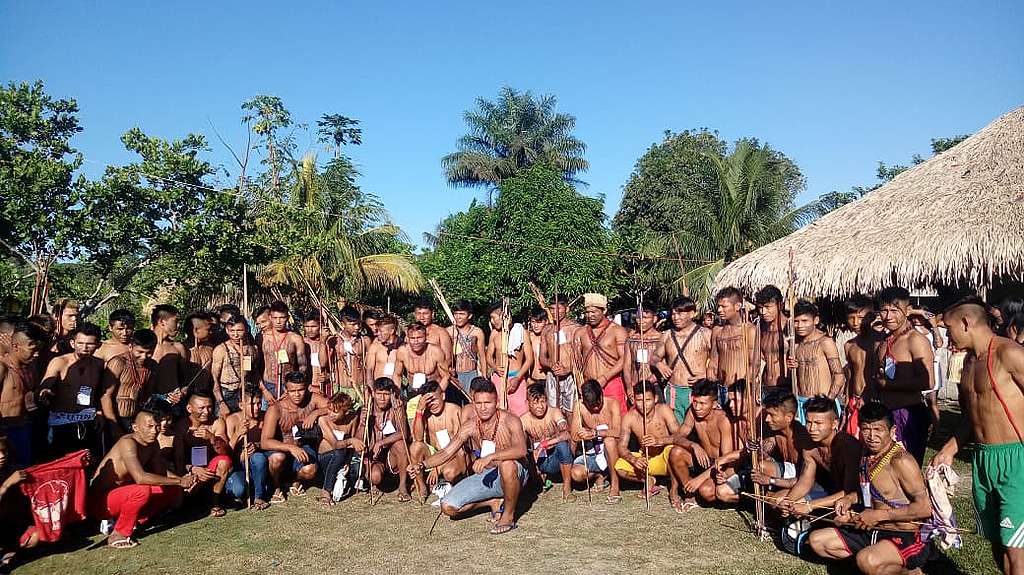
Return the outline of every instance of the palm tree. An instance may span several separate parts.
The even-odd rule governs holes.
[[[769,147],[750,140],[739,140],[730,154],[724,156],[708,151],[697,152],[696,172],[681,208],[682,229],[666,234],[651,234],[649,249],[660,252],[668,258],[689,259],[697,263],[686,268],[684,274],[678,267],[663,266],[673,279],[669,282],[670,291],[681,292],[685,283],[692,295],[705,304],[710,303],[715,275],[727,264],[735,259],[788,234],[816,217],[820,209],[816,202],[798,207],[794,206],[795,189],[802,186],[802,176],[793,164]]]
[[[265,240],[281,255],[256,272],[260,283],[269,288],[286,287],[301,294],[314,294],[328,302],[340,297],[357,298],[372,292],[397,291],[415,294],[424,287],[424,279],[404,246],[404,236],[399,228],[390,222],[387,212],[376,198],[363,192],[353,183],[355,172],[347,158],[341,156],[330,162],[323,173],[318,170],[316,153],[308,153],[295,165],[287,180],[290,185],[283,198],[261,202],[258,224],[265,232]]]
[[[583,156],[586,145],[572,135],[576,119],[568,114],[555,112],[556,100],[555,96],[545,95],[536,100],[530,92],[519,92],[509,87],[503,87],[496,102],[478,97],[476,110],[465,111],[464,118],[470,132],[459,139],[456,152],[447,155],[441,160],[446,177],[450,185],[486,186],[493,190],[500,182],[537,163],[545,162],[559,170],[567,181],[576,182],[575,175],[590,168]]]

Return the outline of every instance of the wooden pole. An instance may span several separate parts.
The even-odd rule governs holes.
[[[641,349],[647,352],[642,325],[643,303],[643,292],[638,288],[636,327],[639,338],[634,356]],[[646,510],[650,511],[650,464],[649,448],[644,445],[644,456],[648,465],[645,466],[644,491],[644,495]],[[645,362],[638,362],[638,374],[641,379],[642,391],[642,395],[646,396],[646,392],[647,388],[646,383]],[[645,438],[647,436],[646,413],[640,413],[642,420],[642,432]],[[648,408],[646,401],[646,397],[644,397],[644,410]]]
[[[501,343],[501,355],[503,359],[503,408],[507,410],[509,405],[509,394],[508,389],[510,358],[508,351],[511,327],[511,319],[509,316],[509,298],[505,297],[502,301],[502,320]]]
[[[243,313],[246,318],[248,318],[250,313],[249,302],[248,297],[247,264],[243,263],[242,285],[243,289]]]
[[[673,233],[672,235],[672,239],[677,256],[681,274],[682,294],[687,297],[690,297],[689,287],[685,279],[686,273],[686,269],[681,250],[677,239]]]
[[[251,357],[245,355],[247,343],[243,340],[240,352],[241,374],[240,388],[241,392],[241,408],[243,415],[244,434],[243,435],[243,449],[242,453],[244,457],[246,501],[247,508],[251,508],[252,504],[250,496],[251,474],[249,456],[248,457],[249,413],[248,415],[249,404],[246,400],[246,377],[247,371],[246,358]]]
[[[572,359],[573,376],[575,381],[577,391],[576,396],[575,406],[579,420],[580,430],[584,428],[584,422],[582,413],[583,405],[582,384],[583,386],[582,359],[582,354],[576,346],[574,341],[573,347],[574,353]],[[587,456],[585,446],[585,441],[581,436],[580,440],[581,452],[583,459],[584,472],[587,489],[588,504],[592,504],[592,493],[589,478],[590,473],[587,461]],[[595,443],[595,457],[596,455],[596,441]],[[614,468],[611,472],[615,472]]]
[[[796,348],[794,325],[793,326],[796,300],[795,287],[795,278],[794,253],[791,247],[789,251],[789,267],[787,297],[788,295],[788,307],[789,315],[787,319],[787,330],[786,339],[788,346],[787,360],[791,358],[795,358],[795,346]],[[794,394],[798,394],[798,372],[796,368],[790,368],[789,371],[791,386]]]

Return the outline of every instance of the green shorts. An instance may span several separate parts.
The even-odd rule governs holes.
[[[664,389],[664,399],[666,404],[672,408],[678,422],[681,424],[684,420],[691,403],[691,388],[688,386],[684,386],[668,383]]]
[[[1024,548],[1024,443],[1007,443],[991,445],[977,445],[973,459],[973,490],[975,507],[978,515],[979,531],[990,541],[998,541],[1005,547]]]

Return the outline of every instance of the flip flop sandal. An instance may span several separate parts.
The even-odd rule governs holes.
[[[294,484],[289,488],[289,493],[293,496],[300,497],[306,494],[306,489],[300,485]]]
[[[506,534],[513,530],[517,528],[517,524],[514,523],[510,524],[494,524],[489,531],[490,534],[495,535],[499,535]]]
[[[0,567],[9,567],[16,557],[16,552],[12,551],[3,554],[0,558]]]
[[[397,501],[401,503],[409,502],[413,498],[408,494],[403,493],[399,493],[397,496]]]
[[[653,486],[648,492],[648,497],[654,497],[660,494],[661,490],[660,486]],[[638,499],[644,499],[646,494],[642,491],[637,494]]]
[[[219,518],[220,517],[224,517],[226,514],[226,510],[219,506],[215,506],[211,508],[209,515],[211,517]]]
[[[279,492],[275,492],[272,497],[270,503],[273,504],[281,504],[286,502],[286,499],[283,493]]]
[[[620,503],[623,499],[621,495],[608,495],[606,503],[609,505],[616,505]]]
[[[319,505],[329,507],[334,505],[334,501],[330,494],[325,494],[327,495],[322,495],[317,498],[316,501]]]
[[[576,502],[577,500],[577,495],[573,494],[569,494],[568,496],[562,496],[561,498],[561,502],[565,503],[569,503]]]
[[[108,546],[114,549],[127,549],[135,547],[139,545],[139,542],[133,539],[129,538],[125,538],[114,541],[108,543]]]
[[[496,523],[504,511],[504,503],[500,507],[498,512],[491,511],[487,520],[488,523]]]
[[[700,509],[700,505],[692,501],[688,501],[683,504],[681,508],[678,512],[683,513],[691,511],[696,509]]]
[[[260,511],[268,509],[270,507],[270,503],[262,500],[256,500],[249,509],[252,511]]]

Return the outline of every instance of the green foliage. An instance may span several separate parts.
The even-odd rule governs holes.
[[[642,289],[651,289],[650,297],[663,300],[687,290],[700,301],[707,303],[715,275],[724,265],[759,247],[784,236],[813,216],[815,205],[795,207],[794,199],[804,187],[804,179],[796,165],[783,154],[753,139],[740,139],[730,148],[713,132],[703,129],[675,134],[668,132],[662,142],[651,147],[639,161],[626,187],[620,209],[613,222],[614,230],[621,235],[627,251],[643,254],[650,259],[637,262],[636,279]]]
[[[528,167],[538,164],[546,164],[553,167],[567,181],[574,181],[577,174],[587,170],[589,165],[583,157],[586,145],[572,135],[576,118],[568,114],[555,112],[556,100],[554,96],[546,95],[536,98],[529,92],[519,92],[509,87],[503,87],[496,102],[478,97],[476,110],[466,111],[463,116],[470,132],[457,141],[457,151],[444,157],[442,163],[448,182],[453,185],[494,187]]]
[[[441,222],[432,240],[432,248],[423,255],[420,263],[425,275],[437,279],[449,301],[464,298],[481,307],[510,296],[513,310],[524,310],[535,304],[527,285],[532,280],[549,298],[557,286],[559,293],[575,295],[589,291],[614,294],[618,288],[613,279],[616,262],[610,231],[604,227],[603,200],[582,195],[564,180],[561,170],[543,165],[535,165],[504,181],[494,207],[487,207],[473,202],[466,211],[453,214]]]

